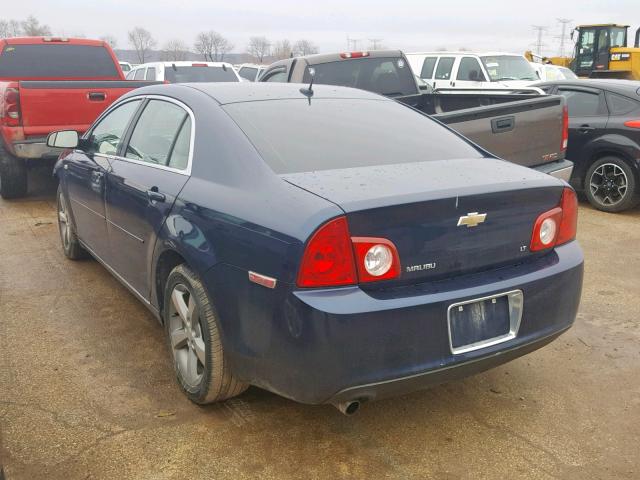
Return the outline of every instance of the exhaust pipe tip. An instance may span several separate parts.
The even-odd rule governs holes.
[[[340,412],[346,416],[350,416],[355,414],[360,408],[361,404],[359,400],[350,401],[337,404],[336,407]]]

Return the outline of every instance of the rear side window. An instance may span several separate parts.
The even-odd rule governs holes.
[[[174,66],[170,65],[165,67],[165,80],[174,83],[199,82],[239,82],[238,78],[231,67],[201,66]]]
[[[456,79],[463,81],[486,81],[479,62],[476,58],[470,57],[463,57],[461,60],[459,65]]]
[[[606,96],[608,105],[611,115],[621,115],[629,113],[637,109],[640,109],[640,103],[636,101],[623,96],[607,92]]]
[[[89,138],[92,140],[92,151],[106,155],[116,155],[124,133],[131,119],[141,103],[141,100],[135,100],[123,104],[117,107],[102,118],[92,131]]]
[[[347,59],[335,62],[330,62],[318,64],[311,66],[315,71],[314,82],[318,84],[345,86],[369,91],[389,96],[412,95],[418,93],[415,80],[410,68],[402,57],[366,57],[355,59]],[[310,83],[310,75],[307,67],[303,79],[303,83]]]
[[[451,73],[455,58],[451,57],[441,57],[439,61],[436,69],[435,78],[437,80],[446,80],[450,79]]]
[[[144,80],[145,76],[145,68],[142,68],[137,70],[136,69],[134,79],[137,80]]]
[[[184,121],[177,138],[169,159],[168,166],[173,168],[182,169],[186,169],[188,165],[188,160],[190,151],[191,129],[191,119],[188,115]]]
[[[150,100],[137,122],[126,150],[125,157],[136,160],[163,166],[167,166],[179,132],[188,117],[187,113],[182,107],[169,102],[158,100]]]
[[[441,160],[482,157],[478,151],[459,137],[430,118],[391,100],[321,99],[309,99],[304,98],[228,104],[223,107],[244,132],[273,171],[278,174]]]
[[[420,77],[424,79],[432,79],[435,65],[437,58],[435,57],[428,57],[424,60],[421,72]]]
[[[0,78],[70,78],[77,79],[106,78],[120,78],[116,65],[106,48],[99,46],[75,45],[66,43],[60,44],[40,44],[23,45],[9,44],[5,45],[0,55]]]
[[[559,89],[557,93],[563,96],[567,99],[568,112],[570,116],[595,116],[600,114],[600,96],[596,93],[566,89]]]
[[[238,74],[242,77],[248,80],[253,81],[255,80],[258,72],[257,68],[248,67],[244,67],[239,70]]]
[[[148,80],[153,80],[153,82],[156,78],[156,68],[154,67],[149,67],[146,72],[145,79]]]

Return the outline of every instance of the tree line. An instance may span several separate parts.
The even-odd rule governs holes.
[[[182,40],[177,38],[169,40],[161,46],[160,51],[161,60],[168,61],[179,61],[186,60],[189,54],[193,51],[201,55],[205,61],[223,61],[225,57],[235,46],[220,33],[212,30],[197,33],[194,43],[190,46]],[[292,43],[289,39],[278,40],[273,42],[264,36],[251,36],[244,52],[251,56],[257,63],[263,63],[266,59],[273,60],[278,60],[296,56],[318,53],[318,48],[311,40],[301,39]],[[23,36],[52,36],[52,30],[48,25],[42,24],[35,16],[31,15],[24,20],[6,20],[0,19],[0,38],[7,38]],[[157,46],[157,42],[150,31],[137,25],[127,33],[128,43],[135,52],[139,63],[144,63],[150,60],[152,54]],[[109,44],[114,49],[118,47],[116,38],[111,35],[106,35],[99,38]]]

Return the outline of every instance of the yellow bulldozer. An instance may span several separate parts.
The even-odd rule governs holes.
[[[635,34],[634,47],[627,47],[628,25],[608,24],[599,24],[595,25],[581,25],[576,27],[572,33],[572,37],[575,41],[575,46],[573,58],[563,57],[538,57],[527,51],[524,55],[531,61],[537,61],[562,66],[567,66],[580,77],[601,78],[614,78],[640,80],[640,27]]]

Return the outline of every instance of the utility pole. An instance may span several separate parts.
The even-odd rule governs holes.
[[[559,54],[560,57],[564,57],[564,48],[566,39],[566,35],[567,25],[573,20],[564,18],[558,18],[557,20],[561,25],[561,32],[560,36],[555,38],[559,38],[560,41]]]
[[[549,29],[545,26],[533,25],[532,27],[537,34],[537,40],[535,44],[536,47],[536,51],[537,55],[542,56],[541,50],[544,45],[542,41],[543,34]]]
[[[370,39],[369,40],[371,49],[373,50],[377,50],[379,46],[380,46],[383,39],[379,38],[372,38]]]
[[[361,39],[350,38],[347,34],[347,50],[350,51],[358,51],[357,45],[360,40]]]

